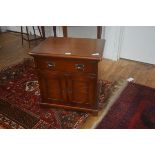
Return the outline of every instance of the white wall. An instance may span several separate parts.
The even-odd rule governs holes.
[[[120,26],[106,26],[105,29],[105,39],[106,41],[104,51],[104,55],[103,53],[104,58],[115,60],[118,60],[119,59],[120,43],[122,39],[122,27]]]
[[[53,28],[50,26],[45,26],[45,36],[47,37],[54,36],[53,32]]]
[[[21,32],[21,30],[20,26],[7,26],[7,30],[19,32]]]
[[[93,38],[93,39],[97,38],[97,27],[95,26],[69,26],[67,27],[68,33],[68,37],[84,38]],[[58,36],[61,37],[63,36],[62,27],[58,26]],[[100,37],[104,38],[104,26],[103,29],[102,36]]]
[[[67,30],[68,28],[68,36],[70,37],[85,38],[91,38],[96,39],[97,37],[97,27],[95,26],[68,26]],[[102,35],[102,39],[104,36],[105,35]]]
[[[128,27],[124,27],[124,30],[122,44],[120,55],[121,58],[129,59],[143,62],[153,64],[155,64],[155,26],[126,26]]]
[[[6,26],[0,26],[0,31],[2,32],[6,32],[7,28]]]

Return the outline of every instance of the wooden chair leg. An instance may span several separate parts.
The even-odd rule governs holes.
[[[67,26],[62,26],[63,30],[63,37],[68,37]]]
[[[53,26],[53,29],[54,37],[57,37],[56,32],[56,26]]]
[[[23,27],[21,25],[21,33],[22,43],[22,47],[23,45]]]
[[[36,39],[36,35],[34,26],[32,26],[34,34],[35,39]]]
[[[43,38],[44,40],[46,36],[45,35],[45,27],[43,26],[41,26],[41,30]]]
[[[101,39],[102,31],[102,26],[97,26],[97,39]]]
[[[26,26],[27,37],[28,39],[29,49],[30,47],[30,40],[29,36],[28,27]]]
[[[41,32],[39,25],[38,27],[39,33],[41,37],[42,39],[43,37],[43,36]]]

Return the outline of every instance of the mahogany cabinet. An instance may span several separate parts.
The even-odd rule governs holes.
[[[98,63],[102,58],[102,54],[104,46],[104,40],[100,39],[92,39],[70,38],[51,38],[53,37],[47,39],[38,46],[33,49],[29,54],[33,56],[34,58],[36,70],[38,74],[39,84],[41,96],[41,103],[39,104],[45,105],[49,105],[54,107],[58,107],[62,108],[79,110],[88,112],[97,113],[98,111],[98,100],[97,102],[98,94],[97,82],[98,80]]]

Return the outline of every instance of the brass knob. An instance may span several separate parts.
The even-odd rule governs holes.
[[[85,65],[83,64],[75,64],[75,68],[78,70],[84,70]]]
[[[51,62],[50,62],[47,64],[49,69],[50,68],[51,68],[55,67],[55,63]]]

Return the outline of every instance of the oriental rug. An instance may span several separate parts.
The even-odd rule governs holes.
[[[155,89],[145,86],[134,83],[128,82],[130,83],[127,83],[123,90],[114,102],[111,107],[108,111],[106,115],[94,126],[94,128],[101,129],[154,129],[155,127]]]
[[[23,128],[30,129],[61,129],[80,128],[90,115],[88,113],[73,111],[60,109],[50,108],[43,108],[39,106],[40,101],[40,93],[38,83],[37,75],[34,67],[34,63],[32,59],[25,59],[20,63],[6,68],[0,71],[0,128],[8,128],[19,129]],[[108,95],[109,90],[111,86],[109,82],[99,80],[99,87],[100,91],[99,102],[100,108],[104,107],[104,102]]]

